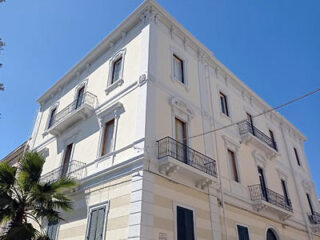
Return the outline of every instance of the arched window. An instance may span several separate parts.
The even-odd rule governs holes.
[[[268,228],[267,234],[267,238],[265,239],[270,240],[279,240],[275,232],[273,231],[275,230],[269,229]]]

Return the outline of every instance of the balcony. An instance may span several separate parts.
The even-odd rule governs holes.
[[[166,137],[162,139],[157,141],[158,149],[159,171],[163,174],[170,176],[176,173],[180,173],[180,175],[193,181],[196,186],[203,189],[213,182],[217,176],[216,167],[216,161],[209,157],[193,149],[186,145],[181,143],[170,137]]]
[[[93,114],[95,106],[97,102],[97,99],[95,95],[89,92],[86,92],[80,101],[77,99],[70,104],[59,112],[54,116],[53,121],[50,127],[47,131],[51,134],[56,135],[54,136],[60,135],[62,131],[63,131],[77,122],[83,119],[85,119],[89,117]]]
[[[246,120],[238,124],[239,126],[239,130],[242,141],[247,144],[250,142],[257,147],[262,150],[267,154],[267,156],[271,158],[277,155],[278,153],[277,145],[275,141],[258,129],[249,122],[249,121]]]
[[[290,199],[287,199],[282,195],[271,190],[267,188],[266,187],[264,191],[259,183],[255,185],[248,186],[249,190],[252,203],[253,201],[253,206],[256,211],[263,212],[266,214],[270,214],[269,213],[277,215],[281,220],[285,220],[293,215],[293,211],[292,206]]]
[[[74,160],[72,160],[69,165],[68,168],[69,169],[66,169],[62,166],[59,167],[45,174],[40,178],[40,182],[52,182],[57,180],[62,177],[65,177],[70,178],[76,180],[80,180],[86,177],[86,164],[82,162]]]
[[[320,234],[320,213],[316,212],[311,212],[313,213],[309,213],[308,216],[311,226],[311,229],[315,232],[319,232]]]

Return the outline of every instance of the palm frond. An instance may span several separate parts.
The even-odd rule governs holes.
[[[45,162],[43,158],[39,153],[35,152],[27,152],[21,160],[19,166],[19,168],[18,179],[20,187],[26,191],[27,191],[31,189],[33,185],[39,182],[42,171],[43,166]]]
[[[0,191],[5,191],[5,192],[9,190],[11,186],[15,183],[15,177],[17,169],[15,167],[11,167],[7,162],[1,162],[0,165]]]

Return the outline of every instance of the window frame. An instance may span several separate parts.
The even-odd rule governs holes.
[[[220,108],[222,114],[223,113],[226,116],[230,118],[231,117],[230,114],[228,103],[228,98],[226,94],[225,94],[221,91],[219,91]],[[222,101],[224,104],[225,108],[224,110],[223,106]],[[222,100],[223,98],[223,101]]]
[[[172,57],[173,59],[173,78],[183,84],[185,84],[185,73],[184,68],[185,68],[184,66],[185,64],[183,59],[179,57],[176,53],[173,53]],[[175,70],[176,70],[175,66],[175,62],[179,62],[181,64],[180,68],[181,74],[181,79],[178,79],[176,76],[177,74]]]
[[[193,224],[194,240],[198,239],[197,238],[196,227],[196,213],[195,209],[189,206],[187,206],[183,204],[178,203],[174,203],[173,205],[174,217],[174,230],[175,240],[178,240],[178,225],[177,216],[178,218],[177,211],[177,207],[181,207],[192,211],[193,215]]]
[[[250,229],[248,225],[240,224],[241,223],[237,223],[236,222],[235,227],[237,238],[237,240],[241,239],[239,237],[238,226],[243,227],[244,227],[248,230],[248,234],[249,240],[251,239],[250,236]]]
[[[104,123],[103,129],[102,132],[102,140],[100,148],[100,157],[106,156],[112,153],[113,153],[113,148],[115,139],[115,129],[116,119],[114,118],[112,118],[110,119]],[[112,139],[111,139],[112,141],[110,145],[110,151],[108,153],[104,153],[105,145],[106,145],[107,129],[107,125],[111,122],[113,122],[113,126]]]
[[[106,95],[107,95],[112,91],[119,86],[123,85],[124,81],[123,75],[124,73],[124,67],[125,59],[126,49],[124,48],[115,53],[110,59],[109,62],[109,68],[107,84],[105,91]],[[113,80],[114,66],[117,61],[119,61],[120,58],[121,60],[121,65],[119,74],[119,78],[114,81]]]
[[[232,166],[229,166],[230,174],[232,175],[232,179],[231,180],[240,184],[241,182],[239,172],[239,167],[236,155],[236,152],[232,150],[229,148],[227,148],[227,153],[228,165],[230,165],[231,163],[229,157],[230,156],[229,153],[232,153],[233,158],[232,160]],[[236,177],[235,178],[234,173],[236,173]]]
[[[99,204],[92,205],[88,207],[87,216],[87,221],[86,232],[85,239],[87,239],[88,238],[89,230],[91,222],[91,215],[92,211],[98,209],[102,207],[105,207],[105,212],[103,228],[103,234],[102,239],[104,240],[106,237],[106,229],[108,217],[109,209],[110,204],[109,201],[104,201],[106,202],[97,203]]]
[[[171,47],[170,59],[171,65],[171,70],[170,77],[173,82],[176,83],[185,88],[186,91],[189,91],[189,85],[187,73],[188,65],[188,61],[184,53],[180,50],[174,47]],[[178,59],[182,61],[182,70],[183,82],[176,78],[175,76],[175,72],[174,65],[175,65],[174,60],[175,62],[174,56]]]

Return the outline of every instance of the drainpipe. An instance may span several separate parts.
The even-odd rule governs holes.
[[[225,239],[228,240],[227,226],[226,223],[226,214],[224,206],[224,197],[222,185],[222,181],[221,174],[219,156],[218,146],[217,139],[217,133],[215,132],[213,132],[214,136],[215,146],[217,165],[218,172],[217,172],[219,180],[219,185],[220,195],[223,212],[223,222],[225,235]],[[214,114],[214,109],[212,99],[212,91],[211,93],[212,87],[210,79],[210,74],[208,74],[209,90],[210,88],[209,94],[210,92],[210,102],[212,110],[213,128],[214,129],[216,129]],[[208,70],[209,72],[209,69]]]
[[[293,177],[295,189],[298,195],[298,199],[301,211],[302,210],[303,210],[303,206],[302,201],[300,197],[299,191],[296,178],[294,172],[291,160],[290,161],[288,146],[284,133],[283,126],[284,124],[281,120],[280,125],[280,127],[283,140],[285,147],[287,158],[288,161],[290,166],[290,170]],[[310,229],[309,224],[307,220],[304,212],[303,212],[303,216],[305,224],[307,229],[309,240],[313,240],[313,238]]]

